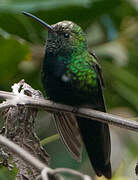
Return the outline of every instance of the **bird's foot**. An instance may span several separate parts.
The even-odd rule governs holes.
[[[73,107],[72,112],[73,113],[77,113],[78,111],[78,107],[74,106],[76,107]]]

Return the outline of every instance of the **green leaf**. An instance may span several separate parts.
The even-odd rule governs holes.
[[[68,1],[62,0],[58,0],[58,3],[57,0],[40,0],[42,1],[35,0],[35,4],[34,1],[30,0],[31,1],[19,1],[15,0],[17,1],[7,1],[0,4],[0,11],[3,12],[15,12],[28,11],[49,10],[58,8],[71,5],[71,6],[75,5],[84,6],[90,5],[88,4],[92,1],[88,0],[82,0],[84,1],[78,0],[72,0]]]
[[[18,171],[16,167],[15,167],[11,170],[7,170],[9,169],[3,166],[1,167],[0,168],[0,179],[3,180],[15,180],[17,172]]]
[[[0,69],[1,67],[0,74],[0,84],[1,88],[8,87],[22,78],[24,78],[23,77],[20,70],[19,71],[19,66],[22,61],[29,61],[27,60],[31,59],[31,52],[29,47],[26,42],[21,39],[11,35],[7,33],[2,30],[0,30]]]

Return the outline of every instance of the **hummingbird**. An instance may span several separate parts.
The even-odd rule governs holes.
[[[97,61],[97,57],[94,53],[89,51],[85,34],[81,27],[71,21],[65,21],[59,22],[53,25],[50,25],[45,22],[37,17],[27,12],[22,13],[34,19],[43,25],[48,32],[48,36],[46,42],[46,46],[45,55],[43,60],[42,71],[42,83],[48,99],[53,101],[57,103],[61,103],[72,106],[76,107],[80,106],[87,107],[91,108],[95,110],[106,112],[106,109],[103,95],[103,91],[104,85],[101,68]],[[107,124],[86,118],[77,116],[72,113],[62,112],[53,113],[54,118],[57,129],[63,142],[74,159],[81,162],[81,157],[83,145],[85,146],[87,153],[93,168],[98,176],[104,176],[109,179],[112,177],[112,173],[110,160],[111,148],[110,133],[108,124]]]

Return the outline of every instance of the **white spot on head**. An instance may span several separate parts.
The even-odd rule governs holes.
[[[58,22],[57,24],[64,27],[71,26],[72,27],[74,23],[70,21],[61,21],[63,22]]]
[[[73,22],[69,21],[61,21],[63,22],[59,22],[53,25],[52,25],[54,29],[55,27],[55,29],[60,31],[61,29],[61,31],[65,30],[69,30],[73,28],[74,24]]]

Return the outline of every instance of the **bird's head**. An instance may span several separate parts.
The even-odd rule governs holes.
[[[40,19],[33,15],[25,12],[22,13],[36,20],[43,25],[48,32],[47,45],[47,51],[48,53],[63,54],[77,53],[82,52],[87,48],[87,44],[85,35],[81,27],[74,23],[70,21],[65,21],[59,22],[53,25],[50,25],[46,23]]]

